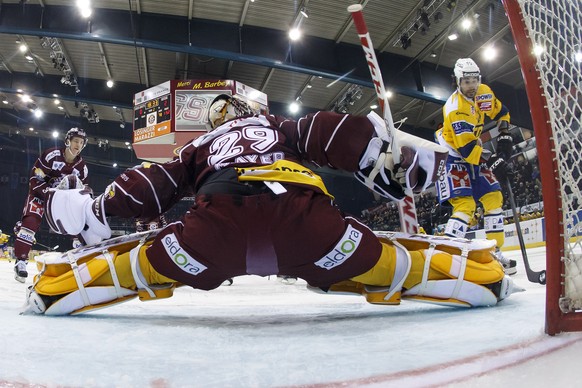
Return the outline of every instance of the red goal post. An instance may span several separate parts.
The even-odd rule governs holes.
[[[515,43],[526,87],[533,123],[538,155],[544,205],[546,240],[546,314],[545,331],[550,335],[570,331],[582,331],[582,211],[579,206],[582,201],[582,118],[582,43],[580,26],[582,22],[582,3],[577,0],[503,0]]]

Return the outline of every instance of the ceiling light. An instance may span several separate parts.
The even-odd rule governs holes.
[[[430,57],[434,58],[438,57],[437,56],[436,52],[432,51],[434,52],[431,52]]]
[[[370,110],[371,108],[373,110],[378,108],[378,105],[374,104],[370,106]]]
[[[43,113],[42,110],[41,110],[37,108],[37,109],[34,110],[33,113],[36,118],[38,118],[42,117]]]
[[[307,8],[306,7],[302,7],[300,10],[301,15],[306,18],[310,17],[309,16],[309,12]]]
[[[84,9],[80,9],[81,16],[86,19],[87,18],[89,18],[92,14],[92,9],[88,8],[82,8]]]
[[[55,99],[54,102],[55,105],[59,105],[60,104],[60,100],[59,99]]]
[[[453,33],[449,35],[448,38],[448,39],[452,41],[457,39],[458,37],[459,36],[455,33]]]
[[[20,52],[24,53],[25,52],[28,50],[26,45],[24,44],[20,44],[19,48]]]
[[[108,88],[112,88],[114,85],[114,81],[110,79],[108,80],[107,80],[106,84]]]
[[[388,97],[388,99],[392,97],[393,95],[393,93],[391,91],[387,90],[386,89],[385,95],[387,99]]]
[[[297,28],[291,28],[293,29],[289,30],[289,38],[293,41],[299,40],[302,34],[301,31]]]
[[[2,103],[3,101],[3,104],[9,104],[9,101],[7,99],[3,99]]]
[[[60,110],[64,110],[64,108],[65,107],[61,106],[56,107]]]
[[[59,132],[55,130],[55,131],[52,132],[52,137],[54,138],[58,138],[59,136]]]
[[[484,49],[483,54],[482,56],[484,60],[489,61],[494,60],[497,56],[498,53],[496,49],[492,46],[489,46]]]
[[[299,103],[298,103],[294,101],[294,102],[291,103],[288,108],[290,113],[297,113],[299,110]]]
[[[582,62],[582,52],[579,51],[575,53],[574,56],[575,61],[579,63]]]
[[[466,18],[464,18],[461,23],[462,28],[466,30],[468,30],[472,25],[472,21],[470,19]]]
[[[33,127],[29,127],[29,131],[34,131],[34,128]]]
[[[33,59],[34,58],[30,55],[26,55],[25,58],[26,59],[29,61],[32,61]]]
[[[111,166],[116,167],[119,165],[117,163],[112,163],[114,164]]]
[[[21,95],[21,100],[26,103],[29,102],[33,101],[32,100],[30,96],[26,94],[22,94],[24,95]]]
[[[130,142],[126,141],[125,144],[127,146],[131,145],[130,144]]]

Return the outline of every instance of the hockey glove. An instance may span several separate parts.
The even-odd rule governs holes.
[[[399,201],[405,197],[404,189],[401,183],[397,179],[392,170],[394,167],[391,153],[387,153],[389,143],[377,137],[371,139],[366,150],[360,160],[360,170],[355,173],[355,177],[361,182],[369,188],[380,195],[389,199]],[[400,175],[402,180],[403,174]]]
[[[82,189],[60,190],[51,189],[47,195],[46,208],[46,214],[48,223],[51,229],[57,233],[62,234],[66,234],[75,236],[80,234],[86,245],[94,244],[111,237],[111,231],[105,217],[105,212],[103,206],[103,195],[99,196],[94,201],[89,190]]]
[[[486,164],[493,172],[498,181],[504,184],[508,181],[508,179],[511,174],[510,167],[503,158],[496,154],[493,154],[489,159]]]
[[[497,144],[496,153],[506,161],[510,160],[513,153],[513,138],[509,133],[507,129],[508,124],[505,120],[500,123],[500,134],[497,138]],[[502,123],[506,123],[506,125],[502,127]]]

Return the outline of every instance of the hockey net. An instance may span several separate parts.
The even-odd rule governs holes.
[[[581,156],[582,142],[582,33],[580,27],[582,23],[582,3],[577,0],[503,0],[510,23],[524,78],[534,127],[542,184],[546,238],[546,332],[551,335],[566,331],[582,331],[582,211],[580,207],[582,200],[582,160]]]

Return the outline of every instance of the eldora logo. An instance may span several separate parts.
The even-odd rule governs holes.
[[[362,233],[357,230],[350,225],[349,225],[341,239],[332,250],[321,259],[314,264],[324,269],[330,270],[342,264],[351,257],[361,242]]]
[[[207,267],[197,261],[188,254],[179,244],[174,233],[164,236],[162,240],[164,248],[174,263],[183,271],[191,275],[198,275],[207,269]]]

